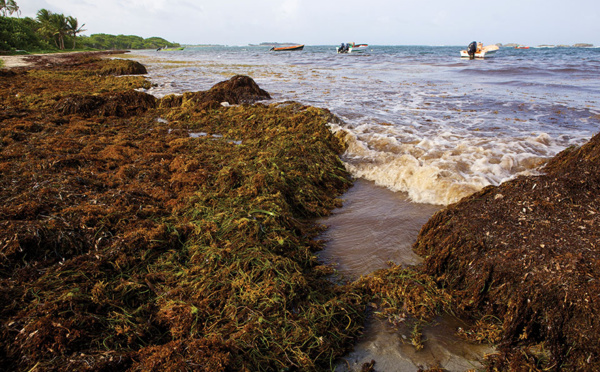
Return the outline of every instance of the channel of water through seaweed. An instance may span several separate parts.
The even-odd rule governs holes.
[[[422,259],[412,251],[412,246],[422,225],[438,210],[440,206],[410,202],[404,195],[376,185],[372,182],[361,179],[356,179],[353,187],[343,195],[343,207],[336,210],[329,216],[319,221],[329,228],[319,237],[327,242],[325,248],[318,256],[323,262],[334,265],[340,274],[348,279],[353,280],[379,269],[387,268],[390,263],[398,265],[415,265]],[[468,343],[454,335],[459,326],[466,327],[460,320],[448,315],[440,318],[422,331],[426,341],[422,350],[418,351],[409,342],[411,330],[407,327],[394,328],[384,320],[370,316],[365,327],[365,334],[354,347],[354,351],[347,355],[337,365],[336,371],[360,371],[363,364],[375,360],[375,370],[386,371],[408,371],[436,367],[451,371],[465,371],[483,366],[480,362],[485,354],[493,351],[489,346]]]

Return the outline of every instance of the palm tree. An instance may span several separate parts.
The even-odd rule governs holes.
[[[51,20],[52,16],[52,12],[46,9],[41,9],[36,13],[36,18],[40,25],[39,31],[45,38],[53,39],[58,48],[57,40],[53,38],[54,31]]]
[[[52,23],[55,31],[54,35],[58,38],[59,43],[59,47],[62,51],[65,49],[64,40],[65,35],[67,35],[69,31],[69,26],[66,17],[62,14],[53,13],[52,16]]]
[[[4,17],[5,17],[14,13],[20,14],[20,12],[19,8],[16,3],[15,0],[0,0],[0,14]]]
[[[57,14],[45,9],[40,9],[37,13],[36,19],[40,22],[41,26],[40,30],[42,34],[53,39],[57,47],[62,50],[65,48],[64,43],[64,37],[69,33],[69,25],[66,17],[62,14]]]
[[[76,44],[76,40],[77,34],[78,34],[85,31],[87,31],[82,28],[86,25],[84,24],[83,23],[80,27],[78,24],[78,20],[72,16],[68,16],[67,19],[68,27],[68,31],[73,38],[73,49],[75,49]]]

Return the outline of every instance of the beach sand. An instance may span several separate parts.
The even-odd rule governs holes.
[[[28,56],[1,56],[0,54],[0,60],[4,61],[3,62],[3,68],[28,67],[33,65],[33,63],[27,61],[26,58]]]

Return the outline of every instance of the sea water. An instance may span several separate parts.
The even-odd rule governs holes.
[[[292,100],[329,109],[345,122],[340,125],[332,125],[332,130],[346,132],[350,147],[344,156],[345,165],[352,174],[393,190],[406,193],[411,201],[441,205],[450,204],[488,185],[496,185],[522,174],[535,174],[546,160],[568,146],[582,144],[598,131],[600,107],[600,48],[559,48],[521,49],[501,48],[494,57],[482,60],[460,59],[460,47],[398,46],[370,46],[365,54],[337,54],[334,46],[306,46],[302,52],[271,52],[265,47],[190,47],[178,52],[151,51],[137,52],[149,68],[150,79],[158,85],[148,92],[160,97],[172,93],[204,90],[236,74],[249,75],[277,101]]]
[[[147,91],[158,97],[190,91],[207,90],[215,84],[237,74],[249,75],[278,102],[291,100],[328,109],[344,121],[329,126],[345,136],[350,146],[342,158],[347,168],[356,178],[355,186],[343,196],[344,206],[320,222],[330,226],[322,238],[329,242],[319,259],[336,266],[343,275],[353,279],[393,264],[410,265],[421,261],[411,250],[420,228],[437,210],[489,185],[497,185],[519,175],[538,174],[544,162],[566,147],[583,144],[600,130],[600,48],[500,49],[493,58],[481,60],[460,59],[461,46],[370,46],[367,52],[359,54],[337,54],[334,46],[306,46],[302,52],[271,52],[265,47],[191,47],[175,52],[137,51],[130,56],[148,66],[150,80],[157,85]],[[410,330],[394,330],[373,317],[367,325],[365,336],[338,366],[338,370],[360,370],[362,363],[376,360],[376,370],[398,371],[437,366],[452,371],[462,371],[479,366],[486,347],[466,344],[453,335],[460,322],[455,319],[440,319],[439,325],[424,329],[425,348],[418,353],[405,341]]]

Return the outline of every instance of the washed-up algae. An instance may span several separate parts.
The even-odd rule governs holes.
[[[488,368],[494,370],[600,370],[600,217],[600,135],[596,135],[585,145],[579,148],[569,148],[550,160],[544,169],[545,174],[533,177],[520,177],[496,187],[491,186],[437,213],[422,229],[414,249],[425,257],[423,272],[430,275],[452,295],[454,311],[477,320],[476,327],[463,333],[475,339],[499,341],[499,352],[490,357]]]
[[[150,86],[136,62],[100,59],[97,55],[69,55],[49,60],[35,56],[36,67],[0,71],[0,370],[77,370],[144,371],[181,370],[330,370],[360,334],[368,306],[395,324],[414,328],[411,341],[417,350],[423,347],[422,328],[444,311],[472,319],[472,328],[458,330],[467,340],[499,344],[498,353],[488,356],[487,370],[598,370],[598,180],[598,136],[581,148],[566,150],[549,163],[544,176],[515,179],[498,187],[490,187],[436,214],[423,228],[414,249],[426,258],[423,265],[409,268],[391,267],[346,284],[331,279],[332,268],[319,264],[315,254],[325,243],[315,239],[323,228],[313,222],[341,204],[339,197],[352,183],[338,156],[344,151],[343,138],[334,137],[325,124],[337,120],[328,111],[291,102],[267,105],[256,102],[270,97],[248,77],[236,76],[206,92],[193,92],[157,99],[142,92]],[[363,370],[377,370],[376,360],[364,365]]]
[[[185,370],[318,370],[330,368],[360,334],[364,316],[364,301],[351,287],[333,283],[326,275],[332,270],[319,264],[314,253],[323,245],[313,239],[321,229],[312,221],[341,203],[336,197],[350,186],[349,177],[338,157],[344,146],[325,126],[331,115],[326,111],[297,104],[220,106],[223,96],[233,105],[252,98],[246,91],[255,89],[245,78],[235,77],[229,94],[193,94],[164,103],[136,90],[149,87],[142,76],[118,76],[102,73],[119,62],[71,56],[54,65],[39,59],[38,68],[13,70],[0,78],[0,311],[1,325],[0,370],[123,370],[140,371]],[[256,99],[266,98],[259,90]]]

